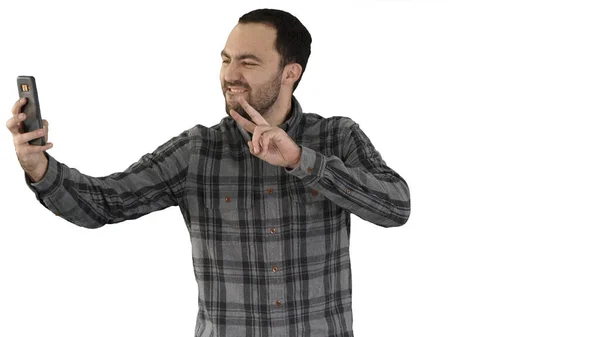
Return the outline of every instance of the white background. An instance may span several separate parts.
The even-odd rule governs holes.
[[[406,179],[412,191],[412,215],[406,226],[386,229],[352,217],[351,247],[355,336],[600,336],[599,152],[600,12],[594,1],[390,1],[318,2],[249,1],[204,5],[199,1],[32,1],[3,1],[0,7],[0,105],[5,122],[17,97],[16,76],[36,76],[43,117],[50,122],[51,154],[61,162],[91,176],[102,176],[122,170],[172,137],[197,124],[212,126],[226,116],[219,82],[220,52],[239,16],[255,8],[272,7],[286,10],[297,16],[313,35],[312,53],[305,74],[295,94],[306,111],[326,116],[345,115],[357,121],[390,166]],[[192,336],[197,312],[197,287],[194,278],[189,237],[179,210],[174,207],[138,219],[91,230],[72,225],[45,209],[26,186],[8,130],[1,135],[0,336]]]

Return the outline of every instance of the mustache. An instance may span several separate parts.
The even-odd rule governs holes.
[[[248,85],[241,82],[224,82],[224,86],[223,87],[224,89],[230,87],[230,86],[241,87],[245,89],[249,89],[249,87]]]

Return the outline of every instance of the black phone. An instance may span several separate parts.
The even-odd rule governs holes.
[[[26,119],[21,122],[21,127],[19,131],[23,133],[29,132],[43,128],[43,126],[41,114],[37,88],[34,76],[18,76],[17,79],[19,98],[25,97],[27,100],[26,104],[21,108],[21,112],[26,114]],[[29,144],[42,146],[46,144],[44,136],[29,141]]]

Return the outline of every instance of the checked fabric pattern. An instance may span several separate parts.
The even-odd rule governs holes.
[[[210,128],[197,125],[183,132],[142,157],[124,171],[101,177],[91,177],[65,165],[46,153],[50,165],[42,181],[33,183],[25,173],[25,181],[44,207],[77,226],[95,228],[137,218],[171,206],[179,207],[190,235],[194,272],[198,287],[198,308],[195,337],[282,337],[353,337],[352,290],[349,244],[351,213],[381,227],[395,227],[405,224],[410,214],[410,199],[408,185],[395,171],[389,168],[357,123],[346,117],[325,118],[313,113],[305,113],[294,96],[291,113],[281,126],[302,149],[300,166],[294,169],[274,166],[252,155],[234,120],[228,116]]]

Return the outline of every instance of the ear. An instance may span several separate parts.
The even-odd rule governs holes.
[[[282,83],[291,86],[299,79],[302,72],[302,66],[298,63],[293,63],[286,65],[283,72],[283,76]]]

